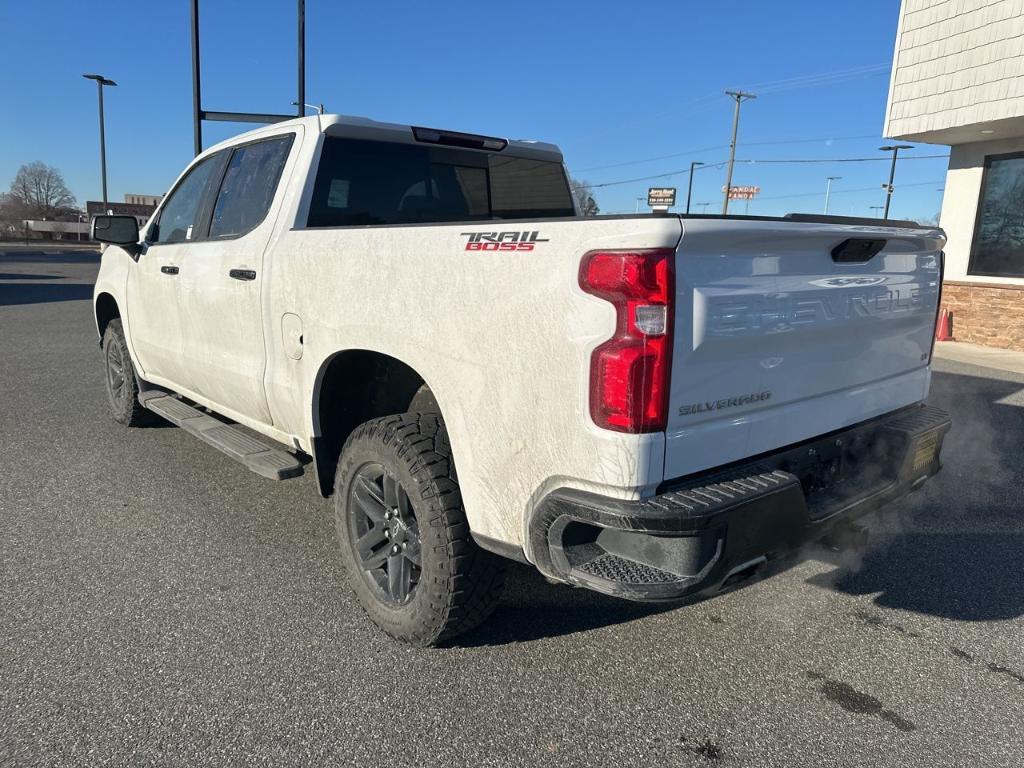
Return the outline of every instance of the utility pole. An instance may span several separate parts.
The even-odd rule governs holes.
[[[117,83],[98,74],[83,74],[84,78],[97,81],[98,90],[99,122],[102,198],[105,212],[106,210],[108,201],[107,188],[107,178],[105,154],[105,128],[104,109],[103,90],[104,86],[116,86]]]
[[[897,159],[899,149],[908,149],[915,148],[911,145],[889,145],[878,148],[882,151],[892,151],[892,158],[888,183],[887,185],[883,185],[886,189],[886,198],[884,208],[883,219],[888,219],[891,200],[894,189],[893,185]]]
[[[735,103],[730,150],[722,211],[723,216],[728,213],[729,201],[729,196],[732,180],[740,112],[740,106],[743,101],[756,98],[754,94],[741,91],[726,91],[725,94],[734,99]]]
[[[694,172],[695,172],[695,167],[704,165],[703,163],[694,161],[690,165],[687,199],[686,208],[686,213],[689,214],[690,212],[692,192]]]
[[[843,177],[835,176],[826,176],[827,182],[824,207],[824,214],[828,215],[830,192],[831,186],[833,181],[841,179]]]

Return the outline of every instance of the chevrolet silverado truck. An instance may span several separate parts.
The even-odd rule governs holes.
[[[312,473],[322,496],[333,496],[334,524],[349,585],[372,620],[393,637],[422,646],[442,642],[483,622],[500,597],[508,559],[531,564],[549,579],[632,600],[687,601],[714,595],[764,573],[809,542],[864,528],[852,521],[913,491],[938,471],[948,416],[926,404],[942,270],[943,232],[907,222],[805,216],[577,215],[561,153],[552,145],[321,114],[279,123],[210,147],[184,171],[141,232],[133,217],[97,216],[92,235],[106,244],[93,301],[113,418],[131,428],[162,417],[272,480]]]

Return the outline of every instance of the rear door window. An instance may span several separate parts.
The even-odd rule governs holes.
[[[290,134],[241,146],[234,149],[227,167],[214,207],[210,225],[209,238],[214,239],[238,237],[252,230],[262,222],[268,212],[280,179],[294,137]]]
[[[327,137],[322,152],[307,224],[311,227],[433,223],[511,218],[537,218],[575,215],[562,164],[458,149]]]

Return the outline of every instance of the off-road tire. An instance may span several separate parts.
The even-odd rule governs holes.
[[[130,357],[124,335],[121,320],[115,317],[108,324],[104,333],[102,347],[106,390],[113,418],[119,423],[128,427],[140,427],[152,424],[156,419],[155,414],[143,407],[138,401],[139,385]],[[121,387],[115,387],[116,378],[111,374],[113,365],[119,366]]]
[[[447,433],[439,413],[405,413],[371,420],[358,427],[345,442],[337,467],[334,498],[335,524],[348,582],[371,620],[392,637],[416,646],[438,645],[481,624],[491,613],[501,596],[507,566],[503,558],[481,549],[470,536]],[[367,466],[381,465],[404,488],[419,528],[420,550],[419,580],[405,604],[394,603],[374,590],[353,545],[349,515],[359,515],[359,508],[350,497],[356,477]]]

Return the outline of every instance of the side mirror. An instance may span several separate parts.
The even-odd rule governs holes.
[[[92,221],[91,232],[92,239],[106,243],[129,247],[139,244],[139,233],[138,222],[134,216],[122,215],[100,215],[94,217]]]

